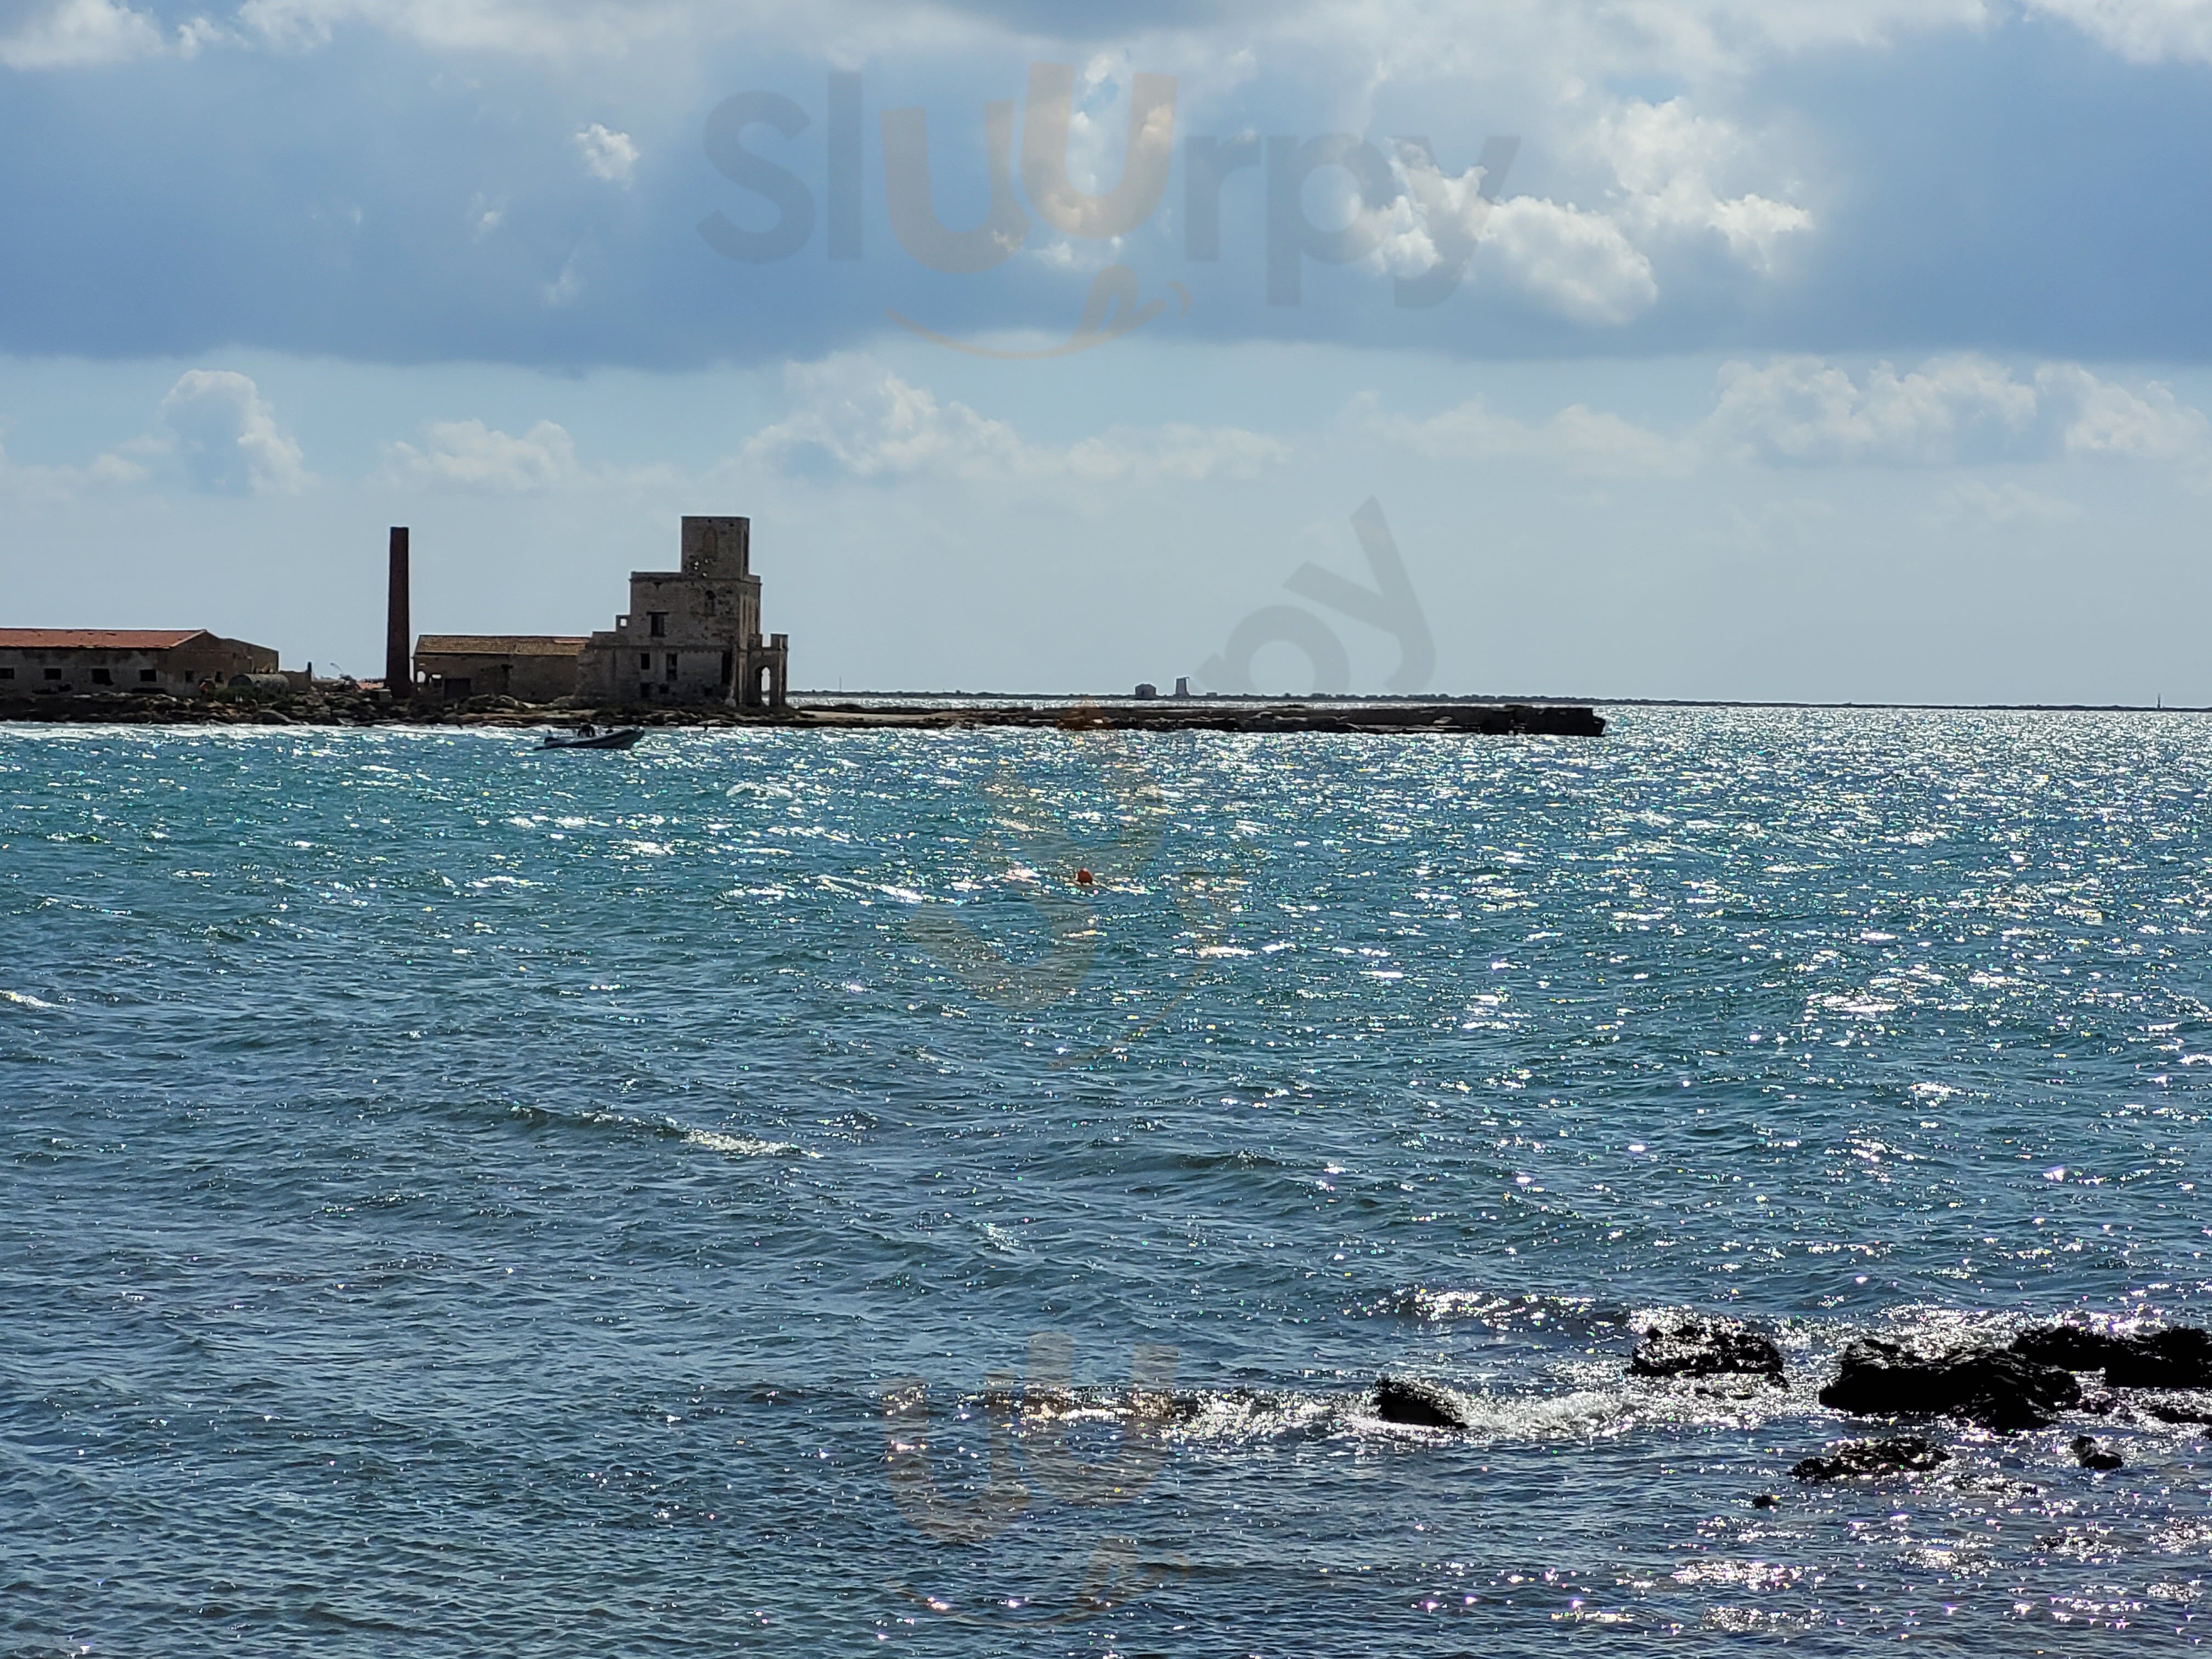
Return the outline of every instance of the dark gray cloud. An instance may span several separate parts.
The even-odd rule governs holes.
[[[980,272],[933,270],[902,250],[886,209],[880,116],[890,106],[927,110],[933,214],[951,231],[980,224],[988,210],[984,106],[1023,96],[1030,58],[1085,61],[1072,8],[977,3],[963,12],[1042,39],[862,64],[858,259],[827,257],[836,210],[828,64],[727,40],[674,60],[607,65],[433,50],[391,33],[337,26],[326,45],[281,52],[220,46],[6,78],[0,102],[0,349],[25,354],[192,355],[235,344],[389,362],[480,360],[550,366],[678,366],[815,356],[896,327],[889,313],[967,343],[1014,328],[1066,340],[1109,261],[1133,274],[1103,324],[1159,301],[1144,327],[1217,338],[1316,339],[1490,357],[1866,349],[2197,360],[2212,346],[2200,289],[2212,235],[2203,156],[2212,131],[2204,65],[2129,64],[2054,21],[1919,34],[1877,48],[1831,46],[1771,60],[1717,94],[1665,102],[1696,77],[1620,81],[1564,104],[1490,83],[1390,82],[1371,103],[1362,135],[1376,145],[1419,131],[1449,185],[1501,131],[1522,137],[1502,197],[1457,293],[1429,307],[1393,302],[1424,246],[1401,203],[1377,253],[1350,266],[1297,258],[1297,304],[1278,304],[1282,246],[1266,163],[1229,173],[1220,196],[1218,259],[1192,258],[1188,138],[1322,135],[1359,93],[1362,66],[1285,47],[1234,77],[1186,72],[1175,164],[1157,211],[1115,246],[1066,240],[1037,222],[1011,157],[1012,200],[1031,225],[1019,252]],[[758,89],[787,100],[805,124],[745,125],[750,186],[708,158],[708,118],[729,95]],[[739,232],[766,233],[804,201],[811,229],[790,257],[760,264],[724,256],[699,229],[714,214]],[[1120,113],[1103,108],[1103,188],[1121,165]],[[1176,6],[1159,18],[1229,27],[1242,11]],[[1327,186],[1349,178],[1325,168],[1297,201],[1325,222]]]

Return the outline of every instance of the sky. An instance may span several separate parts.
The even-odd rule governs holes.
[[[750,514],[767,628],[790,634],[795,687],[1115,692],[1188,674],[1204,688],[1766,700],[2212,703],[2205,524],[2212,497],[2212,0],[1187,0],[770,3],[758,0],[0,0],[0,625],[204,627],[278,647],[287,665],[380,672],[385,528],[411,526],[418,630],[587,633],[627,606],[627,572],[672,567],[684,514]]]

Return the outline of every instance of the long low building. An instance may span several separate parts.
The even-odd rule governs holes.
[[[233,675],[276,672],[279,655],[274,649],[215,635],[205,629],[90,629],[0,628],[0,694],[76,693],[150,688],[187,694],[206,682],[225,686]]]
[[[588,641],[583,636],[469,635],[423,635],[416,641],[413,661],[417,684],[428,693],[456,701],[473,696],[508,696],[529,702],[545,702],[573,695],[578,690],[579,658]]]

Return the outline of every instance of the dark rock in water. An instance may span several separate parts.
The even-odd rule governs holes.
[[[1949,1460],[1950,1454],[1916,1435],[1847,1443],[1836,1447],[1831,1455],[1809,1457],[1794,1466],[1790,1474],[1800,1481],[1818,1481],[1856,1476],[1904,1472],[1926,1472]]]
[[[1778,1501],[1773,1494],[1762,1493],[1753,1497],[1751,1500],[1752,1507],[1761,1510],[1771,1510],[1776,1508]]]
[[[1384,1421],[1417,1426],[1459,1429],[1470,1426],[1461,1402],[1448,1389],[1420,1379],[1395,1378],[1386,1375],[1379,1378],[1376,1389],[1376,1415]]]
[[[2118,1388],[2191,1389],[2212,1387],[2212,1332],[2192,1328],[2169,1328],[2124,1338],[2125,1352],[2109,1359],[2104,1368],[2108,1386]]]
[[[1765,1337],[1743,1327],[1699,1319],[1678,1322],[1670,1329],[1652,1326],[1628,1363],[1629,1374],[1646,1377],[1704,1376],[1728,1374],[1763,1376],[1779,1384],[1783,1380],[1783,1356],[1775,1344]]]
[[[2163,1422],[2178,1425],[2187,1424],[2204,1425],[2212,1424],[2212,1412],[2169,1402],[2148,1402],[2142,1408],[2149,1415]]]
[[[1893,1343],[1867,1340],[1845,1351],[1838,1378],[1820,1392],[1820,1403],[1852,1414],[1901,1417],[1946,1415],[2003,1432],[2047,1426],[2059,1412],[2080,1405],[2082,1392],[2069,1370],[2005,1351],[1976,1349],[1937,1357],[1917,1354]]]
[[[2071,1448],[2081,1467],[2094,1470],[2112,1470],[2123,1468],[2123,1458],[2116,1452],[2102,1447],[2090,1436],[2083,1435],[2075,1437],[2071,1443]]]
[[[2116,1337],[2069,1324],[2031,1328],[2015,1338],[2011,1351],[2038,1363],[2058,1365],[2071,1370],[2103,1370],[2108,1385],[2118,1388],[2212,1388],[2212,1333],[2195,1328],[2172,1327]]]
[[[2030,1328],[2017,1334],[2010,1346],[2011,1351],[2033,1362],[2076,1371],[2103,1370],[2112,1357],[2124,1350],[2124,1340],[2079,1326],[2062,1324]]]

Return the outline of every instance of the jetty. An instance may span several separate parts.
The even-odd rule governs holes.
[[[454,702],[392,696],[376,685],[315,683],[304,689],[278,690],[264,684],[182,696],[153,687],[95,695],[0,695],[0,722],[153,726],[178,725],[538,728],[580,725],[719,729],[970,731],[994,728],[1054,728],[1072,732],[1321,732],[1431,736],[1602,736],[1607,722],[1587,705],[1446,700],[1218,697],[1141,700],[1124,697],[869,699],[801,694],[775,708],[585,703],[580,697],[536,704],[501,695]]]
[[[1056,726],[1063,729],[1141,732],[1338,732],[1379,734],[1602,736],[1606,721],[1588,706],[1443,701],[1191,697],[1164,701],[1132,699],[983,702],[957,705],[833,702],[799,706],[811,725],[962,729],[996,726]]]

